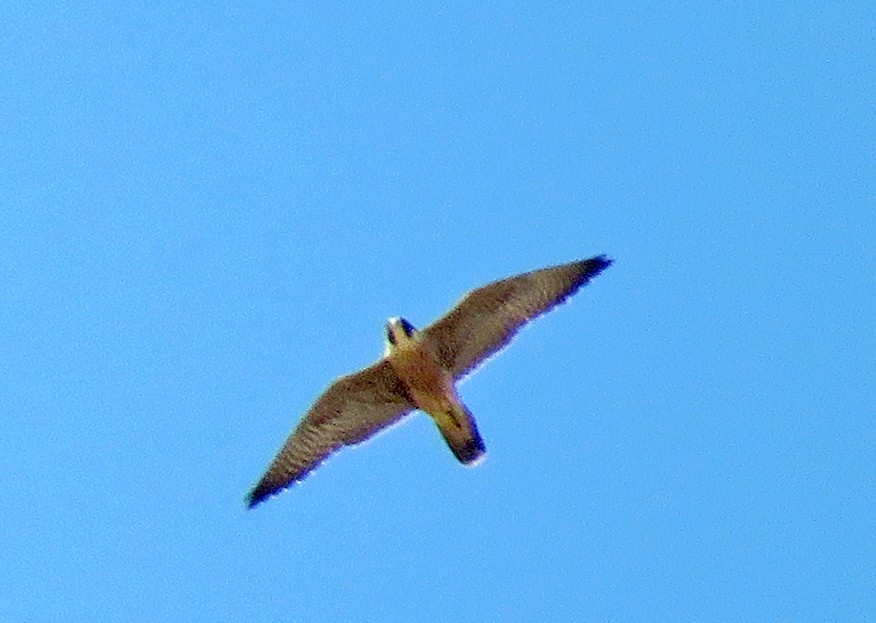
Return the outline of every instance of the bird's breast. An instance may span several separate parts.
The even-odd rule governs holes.
[[[455,391],[450,373],[439,364],[437,357],[428,347],[421,346],[414,348],[396,349],[387,359],[408,390],[410,395],[417,407],[426,412],[433,412],[445,410],[455,402]]]

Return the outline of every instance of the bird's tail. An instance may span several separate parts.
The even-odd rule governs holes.
[[[458,460],[462,463],[468,465],[474,465],[482,458],[486,451],[484,443],[477,428],[476,421],[471,413],[464,404],[460,402],[447,411],[439,414],[435,419],[439,429],[448,445]]]

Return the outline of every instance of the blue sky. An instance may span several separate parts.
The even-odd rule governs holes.
[[[7,621],[865,621],[875,613],[876,271],[876,13],[870,3],[558,3],[260,3],[230,8],[195,2],[111,6],[99,3],[10,3],[0,9],[0,472],[2,476],[0,619]],[[503,276],[601,253],[617,262],[570,302],[539,321],[460,388],[488,445],[488,459],[476,469],[462,469],[422,414],[364,446],[335,456],[303,484],[250,512],[243,498],[303,412],[331,380],[380,356],[385,318],[399,314],[425,326],[471,288]]]

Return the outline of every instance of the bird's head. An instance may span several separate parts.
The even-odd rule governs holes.
[[[387,321],[386,328],[386,349],[388,353],[398,348],[402,348],[414,342],[417,338],[419,332],[410,322],[403,318],[397,317],[392,317]]]

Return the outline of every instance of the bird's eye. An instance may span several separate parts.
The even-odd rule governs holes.
[[[396,340],[393,332],[391,326],[388,325],[386,329],[387,338],[388,342],[392,345],[396,345]]]

